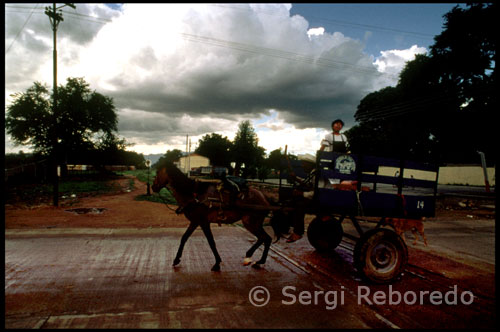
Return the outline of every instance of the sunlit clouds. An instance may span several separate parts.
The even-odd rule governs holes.
[[[126,4],[115,8],[94,4],[76,4],[78,12],[88,16],[70,15],[71,9],[66,10],[58,31],[58,84],[65,84],[67,77],[83,77],[93,89],[113,98],[119,118],[119,135],[136,145],[130,148],[142,153],[160,153],[176,148],[184,150],[186,135],[190,135],[194,148],[198,139],[213,132],[233,139],[240,121],[251,120],[259,138],[259,143],[268,152],[286,145],[297,154],[314,152],[334,118],[343,118],[347,129],[354,125],[354,114],[359,101],[368,93],[397,82],[397,76],[406,63],[417,54],[426,52],[425,48],[416,45],[407,50],[389,50],[377,55],[365,54],[363,41],[353,39],[339,31],[329,31],[322,27],[311,27],[305,18],[298,15],[290,16],[290,5],[282,4]],[[6,96],[14,92],[23,92],[36,81],[42,81],[52,88],[52,39],[48,17],[34,14],[32,19],[6,56]],[[6,45],[10,45],[26,19],[26,14],[6,13]],[[22,149],[12,148],[6,138],[6,152]],[[365,38],[374,38],[374,33],[368,31]]]

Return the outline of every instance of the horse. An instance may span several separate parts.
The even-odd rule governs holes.
[[[180,262],[185,243],[197,227],[200,226],[216,259],[211,271],[220,271],[221,258],[217,251],[215,241],[209,223],[228,224],[241,220],[245,229],[258,238],[246,253],[243,263],[246,266],[252,264],[252,256],[258,247],[264,244],[263,256],[251,266],[257,268],[265,264],[272,239],[263,228],[263,222],[269,211],[270,204],[262,192],[250,186],[242,195],[237,196],[231,204],[226,204],[222,210],[222,202],[216,207],[212,206],[213,201],[208,199],[215,197],[221,197],[221,192],[216,183],[198,181],[191,179],[179,170],[173,163],[168,162],[157,167],[157,173],[152,186],[153,191],[157,193],[164,187],[171,191],[179,206],[176,213],[183,213],[190,223],[182,237],[177,253],[173,262],[173,266],[177,266]]]

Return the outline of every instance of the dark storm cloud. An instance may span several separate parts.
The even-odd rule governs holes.
[[[307,21],[299,16],[290,17],[288,5],[253,5],[243,4],[237,9],[214,5],[124,4],[118,11],[103,5],[76,4],[78,16],[69,14],[73,9],[66,7],[60,33],[62,49],[59,56],[61,67],[78,68],[78,77],[83,77],[99,92],[112,97],[119,112],[119,131],[148,142],[188,132],[197,135],[224,130],[243,118],[257,118],[273,109],[280,113],[280,119],[298,128],[329,128],[332,119],[343,118],[347,126],[354,124],[353,116],[360,101],[366,94],[376,89],[380,76],[371,57],[363,52],[363,43],[338,33],[311,36],[307,34],[309,27]],[[50,66],[52,36],[47,16],[38,14],[29,21],[10,53],[6,55],[6,79],[9,89],[32,85],[34,75],[42,65]],[[18,16],[13,13],[6,16],[6,45],[12,40],[27,18],[28,13]],[[46,77],[45,82],[51,82],[51,77]],[[39,55],[40,62],[32,60]]]

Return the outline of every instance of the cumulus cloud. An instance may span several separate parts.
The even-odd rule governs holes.
[[[328,129],[332,118],[343,118],[347,127],[354,124],[354,114],[360,100],[384,81],[394,84],[398,78],[390,75],[397,73],[411,54],[424,51],[416,47],[401,53],[395,50],[384,52],[375,60],[363,51],[364,44],[339,32],[329,33],[322,28],[310,28],[308,23],[301,15],[290,16],[290,4],[223,4],[124,4],[120,8],[94,4],[77,4],[77,15],[64,14],[65,19],[60,25],[58,34],[59,56],[59,82],[64,82],[66,77],[83,77],[91,84],[91,88],[112,97],[119,111],[119,133],[137,144],[170,144],[181,141],[186,132],[196,138],[211,132],[235,133],[239,121],[269,115],[272,109],[280,116],[274,127],[267,127],[269,133],[288,133],[282,130],[312,130],[305,135],[317,135],[317,128]],[[35,80],[52,83],[52,61],[50,24],[46,15],[33,15],[32,20],[6,56],[6,92],[25,91]],[[10,43],[25,21],[27,14],[6,13],[6,46]]]
[[[381,56],[377,58],[374,62],[380,72],[387,73],[394,75],[398,75],[402,68],[405,66],[406,62],[414,60],[416,54],[423,54],[427,53],[427,49],[424,47],[418,47],[417,45],[413,45],[410,49],[402,50],[389,50],[381,52]]]
[[[307,31],[307,33],[310,39],[314,37],[312,36],[319,36],[324,34],[325,30],[323,27],[318,27],[320,28],[312,28]]]

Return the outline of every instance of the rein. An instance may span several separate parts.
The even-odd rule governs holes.
[[[179,207],[176,209],[171,208],[168,204],[167,200],[165,199],[158,193],[159,197],[163,200],[163,202],[169,210],[174,211],[177,215],[178,213],[179,215],[178,210],[181,208]],[[166,186],[163,187],[173,196],[172,191]]]
[[[160,195],[159,194],[160,198],[164,201],[164,203],[169,210],[173,211],[177,214],[179,214],[183,213],[186,208],[194,203],[199,204],[197,203],[202,203],[204,202],[200,202],[196,197],[192,200],[188,202],[184,206],[180,206],[179,202],[177,202],[179,206],[178,207],[177,209],[174,209],[170,207],[165,199]],[[169,192],[172,197],[176,197],[173,194],[172,190],[166,185],[162,188],[164,188]]]
[[[170,207],[167,201],[163,196],[159,195],[163,202],[167,207],[170,210],[178,214],[184,213],[186,209],[194,205],[204,205],[211,209],[213,208],[213,200],[209,197],[205,197],[200,201],[198,197],[198,193],[200,182],[196,180],[194,182],[194,189],[190,197],[182,207],[180,203],[176,198],[178,205],[177,209]],[[222,190],[222,182],[216,186],[216,191],[218,195],[220,200],[220,204],[218,208],[218,214],[221,220],[217,220],[220,227],[220,221],[226,220],[223,209],[222,205],[223,201]],[[171,196],[175,197],[174,193],[175,189],[170,188],[167,182],[163,187],[169,192]]]
[[[195,193],[193,199],[183,206],[180,206],[176,209],[171,208],[168,204],[166,200],[160,195],[159,195],[168,209],[176,213],[176,214],[180,214],[184,212],[186,208],[194,204],[203,204],[208,201],[209,203],[208,209],[212,209],[212,203],[209,198],[205,198],[205,200],[199,201],[196,197]],[[217,191],[220,197],[220,203],[218,214],[221,220],[216,220],[220,228],[221,222],[227,219],[224,213],[222,206],[223,199],[221,190],[222,188],[220,183],[217,187]],[[167,184],[163,187],[169,192],[171,196],[175,197],[173,194],[172,189],[169,188]],[[196,182],[196,187],[198,186],[198,182]]]

